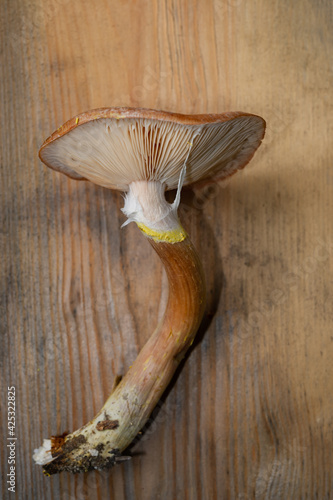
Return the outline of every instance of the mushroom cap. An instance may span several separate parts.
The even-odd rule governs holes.
[[[248,163],[261,143],[265,132],[265,121],[259,116],[241,112],[228,112],[220,114],[185,115],[148,109],[123,107],[121,108],[101,108],[77,115],[54,132],[42,145],[39,152],[40,159],[49,167],[77,180],[89,180],[104,187],[127,191],[130,182],[143,180],[160,181],[169,189],[176,189],[181,170],[185,163],[187,167],[183,185],[195,184],[201,181],[220,180],[231,175]]]

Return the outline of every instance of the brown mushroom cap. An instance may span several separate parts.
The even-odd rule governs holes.
[[[127,191],[129,184],[134,181],[144,180],[159,181],[165,184],[166,189],[176,189],[181,169],[186,161],[187,167],[184,185],[212,179],[219,180],[231,175],[248,163],[261,143],[265,132],[265,122],[261,117],[241,112],[229,112],[221,114],[185,115],[148,109],[132,108],[101,108],[80,114],[68,121],[48,138],[41,147],[39,154],[40,158],[48,167],[61,172],[75,179],[88,180],[105,187]]]

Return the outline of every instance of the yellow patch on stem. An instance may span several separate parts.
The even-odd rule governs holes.
[[[175,229],[167,231],[158,231],[151,229],[143,224],[137,223],[138,226],[141,231],[156,242],[160,242],[175,243],[183,241],[187,236],[185,230],[180,226]]]

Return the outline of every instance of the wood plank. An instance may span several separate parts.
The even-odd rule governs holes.
[[[16,497],[29,500],[82,498],[127,500],[156,499],[328,499],[333,497],[333,406],[332,257],[333,251],[332,90],[332,7],[330,2],[241,0],[189,0],[70,2],[66,0],[3,0],[1,4],[1,139],[0,160],[1,192],[1,318],[2,442],[0,455],[2,498],[12,498],[7,490],[7,386],[16,386],[17,398]],[[184,191],[181,216],[203,261],[208,285],[208,315],[191,352],[159,406],[144,437],[133,448],[133,459],[111,471],[46,478],[32,462],[32,451],[44,437],[83,425],[99,410],[112,387],[114,377],[128,368],[164,311],[167,297],[167,281],[157,257],[135,227],[120,228],[124,220],[121,195],[84,182],[75,182],[45,168],[37,158],[38,147],[53,130],[75,114],[95,107],[111,105],[143,106],[188,113],[219,112],[238,109],[263,115],[268,125],[265,142],[249,167],[230,180],[202,191]]]

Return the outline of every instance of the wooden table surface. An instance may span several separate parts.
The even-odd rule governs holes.
[[[1,0],[1,78],[0,89],[1,143],[1,328],[2,444],[1,448],[2,498],[35,499],[111,499],[118,500],[333,499],[333,294],[332,45],[333,4],[327,0],[271,0],[122,0],[79,1],[59,0]],[[181,216],[204,263],[208,292],[207,315],[197,340],[155,413],[143,438],[132,448],[133,459],[110,471],[48,477],[32,462],[32,452],[46,437],[82,426],[99,410],[112,387],[115,376],[125,372],[163,314],[167,296],[167,280],[159,260],[134,224],[121,229],[123,196],[86,182],[73,181],[46,168],[38,159],[38,148],[48,135],[70,117],[92,108],[118,105],[139,106],[190,113],[242,110],[262,115],[267,121],[267,138],[249,166],[226,183],[215,184],[206,190],[184,191]],[[7,386],[16,387],[16,495],[7,492]]]

